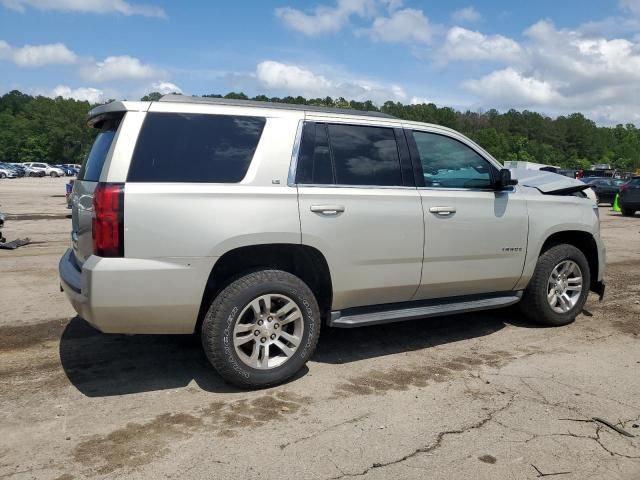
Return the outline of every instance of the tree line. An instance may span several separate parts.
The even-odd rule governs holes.
[[[606,163],[619,170],[632,171],[640,168],[640,130],[633,124],[617,125],[613,127],[600,126],[580,113],[552,118],[536,112],[511,110],[501,113],[494,109],[482,112],[459,111],[449,107],[439,107],[432,103],[412,105],[389,101],[379,107],[369,100],[362,102],[331,97],[307,99],[301,96],[280,98],[261,95],[250,98],[243,93],[232,92],[225,95],[211,94],[204,97],[254,100],[383,112],[402,119],[438,124],[458,130],[478,143],[499,160],[521,160],[586,170],[596,163]],[[14,90],[0,97],[0,161],[24,162],[41,160],[53,163],[80,163],[88,151],[96,132],[86,127],[86,114],[94,106],[85,101],[28,95]],[[140,100],[159,100],[161,93],[152,92]]]

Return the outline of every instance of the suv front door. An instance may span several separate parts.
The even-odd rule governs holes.
[[[420,197],[416,188],[403,129],[392,126],[378,126],[338,123],[340,119],[324,119],[320,122],[306,122],[303,130],[295,180],[298,190],[302,243],[314,247],[324,254],[331,272],[334,310],[358,306],[409,301],[419,286],[423,250],[424,230]]]
[[[526,202],[516,196],[514,188],[496,191],[493,187],[498,170],[475,146],[446,130],[407,130],[412,157],[419,172],[417,181],[423,207],[425,231],[424,256],[421,284],[414,299],[423,299],[507,291],[513,288],[521,276],[527,247],[528,221]]]

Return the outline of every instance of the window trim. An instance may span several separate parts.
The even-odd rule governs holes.
[[[418,189],[423,190],[448,191],[471,191],[494,192],[499,170],[492,158],[489,158],[471,144],[444,132],[409,127],[404,129],[409,145],[410,152],[414,166],[414,173],[416,176],[416,184]],[[422,167],[422,163],[416,141],[414,136],[414,132],[426,133],[441,136],[456,141],[470,149],[488,163],[490,168],[491,186],[486,188],[482,187],[440,187],[426,186],[424,179],[424,172]],[[506,192],[515,190],[513,186],[502,190]]]
[[[399,126],[371,124],[367,123],[360,123],[340,122],[330,119],[319,121],[315,119],[306,120],[305,118],[299,121],[297,129],[292,152],[292,158],[287,181],[287,185],[293,187],[338,188],[391,189],[407,189],[416,190],[415,176],[405,179],[405,170],[409,166],[408,162],[411,162],[411,167],[414,168],[408,141],[405,134],[401,136],[399,134],[403,129]],[[336,178],[335,165],[333,149],[329,132],[329,125],[383,128],[392,130],[395,139],[402,185],[351,185],[335,183],[331,184],[301,183],[297,183],[296,179],[298,162],[300,161],[300,155],[302,134],[305,126],[312,125],[316,125],[320,124],[325,126],[330,154],[332,170],[335,182]],[[407,151],[402,152],[402,144]],[[403,165],[403,153],[405,156]]]

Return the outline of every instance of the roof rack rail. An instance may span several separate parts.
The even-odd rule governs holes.
[[[292,104],[249,100],[231,99],[211,97],[203,97],[189,96],[177,94],[167,94],[160,98],[159,102],[196,103],[235,106],[242,106],[268,108],[288,110],[293,110],[313,112],[329,113],[345,115],[368,116],[373,117],[382,118],[397,119],[394,116],[380,112],[366,111],[351,109],[324,107],[310,105]]]

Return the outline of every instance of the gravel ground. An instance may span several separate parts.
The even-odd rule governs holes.
[[[604,239],[608,249],[607,296],[601,304],[592,294],[583,314],[570,327],[538,328],[525,322],[516,308],[351,330],[323,330],[317,352],[306,369],[285,386],[254,392],[240,391],[223,383],[207,362],[195,338],[188,336],[126,336],[101,334],[76,317],[57,285],[57,261],[69,243],[70,222],[64,202],[64,179],[0,180],[0,209],[10,214],[4,231],[8,240],[29,236],[34,243],[14,251],[0,251],[0,478],[28,479],[131,478],[361,479],[416,478],[532,479],[548,475],[561,479],[640,478],[640,216],[626,219],[604,207],[600,209]],[[618,425],[636,437],[626,437],[591,418],[597,417]]]

